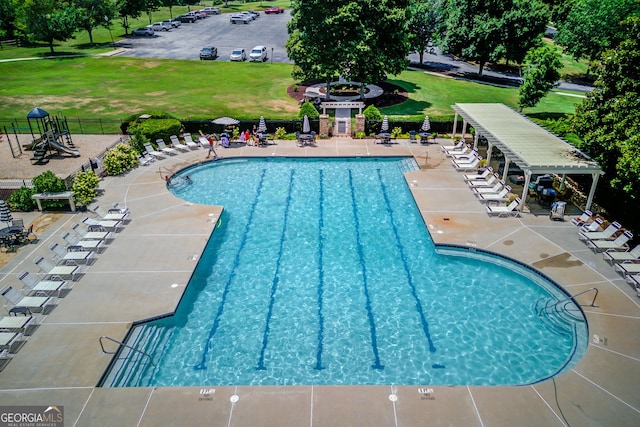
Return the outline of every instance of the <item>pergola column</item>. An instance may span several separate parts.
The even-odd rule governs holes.
[[[591,204],[592,204],[596,189],[600,174],[598,173],[593,173],[592,175],[593,179],[592,184],[587,200],[585,208],[585,210],[590,210],[591,208]]]
[[[452,141],[456,142],[455,141],[455,139],[457,127],[458,114],[456,111],[455,113],[453,125],[452,134]]]

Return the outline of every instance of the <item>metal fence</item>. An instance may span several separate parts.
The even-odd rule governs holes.
[[[121,126],[124,120],[118,119],[103,119],[75,118],[65,117],[70,133],[81,134],[116,134],[121,133]],[[0,131],[12,134],[38,133],[38,130],[34,122],[29,123],[28,119],[8,118],[0,118]]]

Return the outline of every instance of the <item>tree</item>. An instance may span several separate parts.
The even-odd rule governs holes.
[[[579,147],[598,162],[609,179],[610,187],[606,193],[616,200],[621,209],[635,213],[640,206],[640,120],[640,42],[637,36],[640,32],[640,18],[635,17],[628,20],[624,25],[624,31],[631,36],[616,48],[605,52],[602,57],[594,90],[587,97],[576,109],[575,127],[582,140]],[[625,200],[625,205],[620,200]]]
[[[486,62],[495,62],[503,58],[518,59],[518,49],[525,51],[530,47],[535,45],[544,32],[547,10],[543,3],[538,0],[495,0],[491,1],[479,0],[446,0],[444,10],[445,18],[446,34],[441,44],[444,51],[479,63],[479,72],[481,76]]]
[[[442,27],[442,0],[411,0],[408,11],[408,37],[411,50],[419,54],[419,63],[423,63],[424,53],[431,50],[434,41],[440,34]]]
[[[68,3],[56,0],[27,0],[23,3],[22,10],[22,17],[26,35],[31,41],[45,41],[49,46],[50,52],[54,54],[54,48],[53,44],[54,40],[63,41],[73,38],[73,33],[77,30],[78,14],[77,9]]]
[[[149,21],[149,24],[152,24],[152,12],[159,10],[159,9],[162,5],[162,0],[144,0],[145,8]]]
[[[621,23],[630,16],[638,16],[640,12],[640,3],[636,0],[575,0],[564,21],[558,22],[558,30],[554,40],[557,44],[564,46],[565,50],[577,59],[586,58],[592,62],[598,60],[603,52],[607,49],[613,48],[626,38],[625,29]]]
[[[406,57],[409,49],[406,32],[406,8],[409,0],[293,0],[292,18],[288,25],[288,29],[290,36],[286,44],[287,54],[295,63],[293,77],[297,79],[322,79],[326,81],[328,91],[331,80],[338,74],[348,80],[356,80],[364,84],[378,81],[388,74],[397,74],[406,68]]]
[[[108,27],[110,23],[110,18],[115,15],[115,4],[110,0],[72,0],[77,9],[79,15],[78,26],[88,32],[90,43],[94,44],[92,33],[92,30],[100,26]]]
[[[524,81],[520,88],[519,95],[519,103],[520,111],[527,107],[533,107],[555,86],[560,77],[560,71],[562,67],[561,58],[555,47],[548,45],[544,45],[540,47],[530,50],[525,57],[525,64]]]
[[[145,7],[145,0],[116,0],[115,6],[118,14],[122,20],[122,25],[125,30],[125,34],[128,34],[129,24],[129,18],[134,19],[140,17]]]
[[[0,0],[0,37],[5,38],[3,37],[14,38],[16,31],[16,27],[17,9],[15,4],[13,0]]]

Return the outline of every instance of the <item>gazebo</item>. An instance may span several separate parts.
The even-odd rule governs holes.
[[[592,182],[585,209],[590,209],[599,177],[603,172],[597,163],[575,147],[503,104],[487,103],[464,103],[451,106],[455,112],[453,131],[454,138],[457,130],[458,115],[463,118],[463,135],[466,131],[467,125],[471,125],[475,130],[474,148],[477,148],[479,137],[484,136],[488,142],[487,161],[491,160],[492,149],[496,147],[506,157],[502,179],[506,179],[510,163],[514,163],[524,171],[524,186],[519,209],[522,209],[528,193],[532,175],[553,174],[562,175],[591,175]]]

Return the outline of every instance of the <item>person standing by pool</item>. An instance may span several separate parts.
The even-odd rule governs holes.
[[[210,156],[212,152],[214,156],[214,159],[217,159],[217,153],[215,152],[214,145],[214,139],[212,135],[208,135],[207,139],[209,143],[209,149],[208,153],[206,157],[208,159]]]

